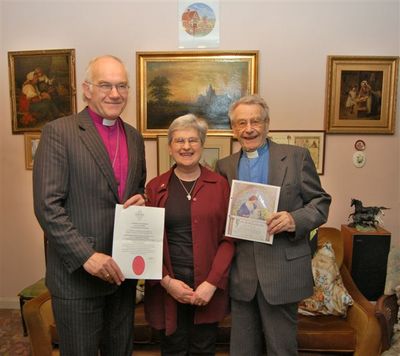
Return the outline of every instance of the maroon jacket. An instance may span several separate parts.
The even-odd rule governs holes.
[[[229,185],[225,178],[201,166],[201,173],[192,195],[191,206],[194,276],[195,289],[205,280],[218,287],[208,305],[196,308],[195,315],[195,324],[219,322],[229,311],[229,295],[228,280],[229,270],[234,251],[234,244],[231,238],[224,236],[225,226],[229,200]],[[166,329],[166,334],[170,335],[176,330],[177,314],[177,302],[168,294],[158,281],[147,281],[145,289],[145,308],[146,318],[150,325],[158,330]],[[174,166],[171,170],[151,180],[146,187],[148,201],[147,205],[155,207],[165,207],[168,196],[168,185]],[[168,247],[168,238],[165,233],[163,251],[163,276],[168,275],[174,278]]]

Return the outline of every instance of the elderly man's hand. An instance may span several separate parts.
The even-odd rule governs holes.
[[[144,206],[145,204],[146,199],[144,194],[136,194],[128,199],[123,205],[123,208],[126,208],[132,205],[140,206]]]
[[[102,253],[96,252],[85,262],[83,266],[86,271],[90,274],[99,278],[111,284],[115,283],[119,285],[123,282],[125,278],[116,262],[113,260],[111,256]]]
[[[285,231],[291,232],[295,231],[295,222],[291,214],[286,211],[281,211],[271,215],[271,217],[267,220],[268,232],[270,235],[279,233]]]

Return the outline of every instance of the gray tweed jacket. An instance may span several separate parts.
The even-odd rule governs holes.
[[[275,305],[297,302],[313,294],[313,280],[311,266],[311,253],[309,243],[309,231],[323,224],[327,219],[331,198],[321,187],[320,180],[308,150],[296,146],[277,144],[269,141],[270,147],[269,176],[269,184],[281,187],[278,211],[289,211],[294,218],[296,226],[296,231],[292,233],[287,232],[276,234],[272,245],[236,239],[236,252],[231,269],[230,280],[230,294],[234,299],[248,301],[253,298],[259,282],[264,296],[269,303]],[[216,170],[231,182],[236,179],[240,152],[217,161]]]

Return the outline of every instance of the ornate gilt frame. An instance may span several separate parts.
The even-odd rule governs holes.
[[[176,52],[137,52],[136,56],[137,78],[137,107],[138,127],[145,138],[155,138],[159,135],[165,134],[171,121],[177,117],[191,112],[205,119],[209,125],[208,135],[232,136],[227,113],[229,105],[232,101],[244,95],[256,93],[258,86],[258,51],[180,51]]]

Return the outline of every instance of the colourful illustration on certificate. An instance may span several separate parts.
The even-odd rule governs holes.
[[[270,244],[273,244],[273,235],[268,235],[266,221],[273,213],[277,211],[280,192],[280,187],[276,186],[233,180],[230,198],[227,223],[226,224],[225,235],[236,238]]]

